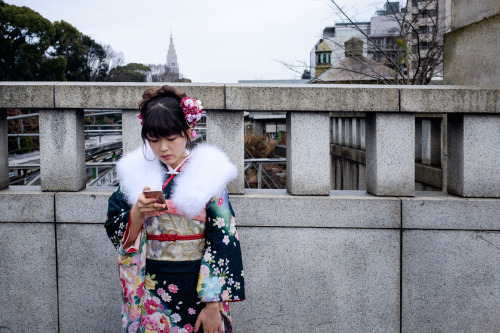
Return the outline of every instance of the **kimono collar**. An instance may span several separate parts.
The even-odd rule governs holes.
[[[182,167],[182,172],[175,176],[176,180],[172,192],[171,200],[181,214],[191,218],[195,217],[203,210],[210,199],[221,192],[230,180],[235,179],[237,175],[237,168],[229,159],[229,157],[217,147],[204,143],[198,145],[192,151],[189,157]],[[129,205],[134,205],[145,187],[149,187],[153,190],[161,190],[164,181],[161,163],[155,156],[148,144],[146,144],[123,156],[117,164],[117,173],[121,188]]]

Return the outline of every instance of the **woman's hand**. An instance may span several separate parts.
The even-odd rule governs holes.
[[[130,222],[128,239],[124,240],[123,248],[125,248],[129,246],[136,241],[139,234],[143,227],[144,220],[146,215],[150,215],[154,214],[159,211],[166,209],[166,204],[162,204],[156,203],[156,199],[152,198],[147,198],[142,192],[139,198],[132,208],[130,212]],[[151,189],[149,187],[145,187],[143,191],[146,191]]]
[[[163,204],[157,203],[155,198],[146,198],[144,191],[149,191],[150,189],[149,187],[145,187],[142,192],[132,209],[136,211],[134,213],[141,217],[140,218],[144,219],[146,215],[151,215],[161,211],[165,210],[167,205]]]
[[[203,333],[219,333],[217,332],[223,333],[224,331],[222,323],[222,318],[220,313],[219,302],[207,302],[204,308],[201,310],[199,315],[195,324],[194,331],[197,333],[202,323],[203,327]]]

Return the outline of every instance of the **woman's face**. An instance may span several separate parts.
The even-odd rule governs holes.
[[[187,143],[187,138],[179,134],[175,134],[166,137],[156,138],[148,138],[149,145],[157,158],[162,162],[169,165],[175,169],[180,163],[187,155],[187,153],[185,148]],[[188,135],[190,135],[190,130],[188,130]]]

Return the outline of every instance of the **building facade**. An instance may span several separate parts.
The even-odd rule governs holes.
[[[170,41],[167,56],[166,71],[167,81],[175,81],[179,79],[180,75],[179,68],[179,64],[177,60],[177,55],[175,50],[175,46],[174,46],[172,34],[170,36]]]

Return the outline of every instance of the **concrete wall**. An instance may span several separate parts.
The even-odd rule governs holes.
[[[231,200],[239,221],[246,280],[247,300],[233,305],[236,332],[400,332],[400,324],[405,332],[494,332],[500,325],[500,267],[497,259],[500,246],[500,201],[496,199],[466,199],[444,194],[418,192],[414,198],[378,197],[361,192],[334,191],[327,197],[293,196],[283,191],[253,191],[241,195],[233,195]],[[9,305],[0,308],[0,326],[4,332],[56,332],[59,326],[60,332],[117,332],[120,325],[120,287],[117,272],[117,255],[103,228],[108,198],[112,190],[49,193],[42,193],[39,188],[12,187],[0,192],[0,209],[4,214],[0,217],[1,281],[0,303]]]
[[[500,85],[500,45],[498,41],[500,37],[500,2],[496,0],[469,1],[465,0],[452,0],[451,5],[451,23],[452,31],[445,35],[444,44],[444,83],[452,85],[465,85],[496,86]]]
[[[441,87],[310,86],[186,85],[185,90],[203,100],[206,108],[215,114],[209,127],[218,131],[224,122],[234,124],[216,136],[242,169],[243,135],[243,111],[285,111],[289,113],[291,132],[317,130],[316,136],[303,132],[299,137],[310,145],[293,144],[290,148],[295,156],[308,156],[312,168],[307,168],[299,158],[287,161],[291,178],[288,190],[242,191],[241,183],[234,184],[231,199],[240,228],[248,300],[233,305],[236,332],[496,332],[500,326],[500,265],[497,259],[500,246],[500,172],[494,167],[500,165],[500,90],[495,88]],[[113,190],[61,188],[43,192],[41,187],[10,187],[0,191],[0,284],[0,332],[117,332],[120,325],[120,285],[117,273],[117,253],[107,238],[103,225],[109,196]],[[367,168],[367,181],[385,190],[370,194],[364,191],[325,191],[328,158],[316,153],[304,154],[317,143],[328,148],[329,127],[321,124],[308,129],[299,119],[317,119],[329,123],[328,112],[366,112],[375,128],[365,139],[372,142],[366,158],[376,159]],[[145,86],[122,84],[30,84],[0,83],[0,107],[45,108],[49,114],[84,108],[126,108],[128,127],[139,126],[132,113],[134,102]],[[378,157],[383,156],[402,165],[413,164],[415,131],[412,127],[415,113],[430,114],[450,113],[448,155],[456,155],[448,169],[456,196],[444,193],[401,192],[400,186],[414,177],[415,169],[384,164]],[[387,138],[389,134],[375,129],[389,126],[399,127],[393,145]],[[318,180],[305,177],[310,170],[320,173]],[[130,148],[137,138],[123,136]],[[57,136],[57,131],[43,131],[40,135]],[[0,161],[7,159],[6,153],[0,150]],[[78,123],[77,113],[67,121]],[[398,182],[389,176],[396,170]],[[76,135],[67,140],[81,140]],[[479,174],[482,181],[472,181]],[[49,169],[48,162],[40,166]]]

